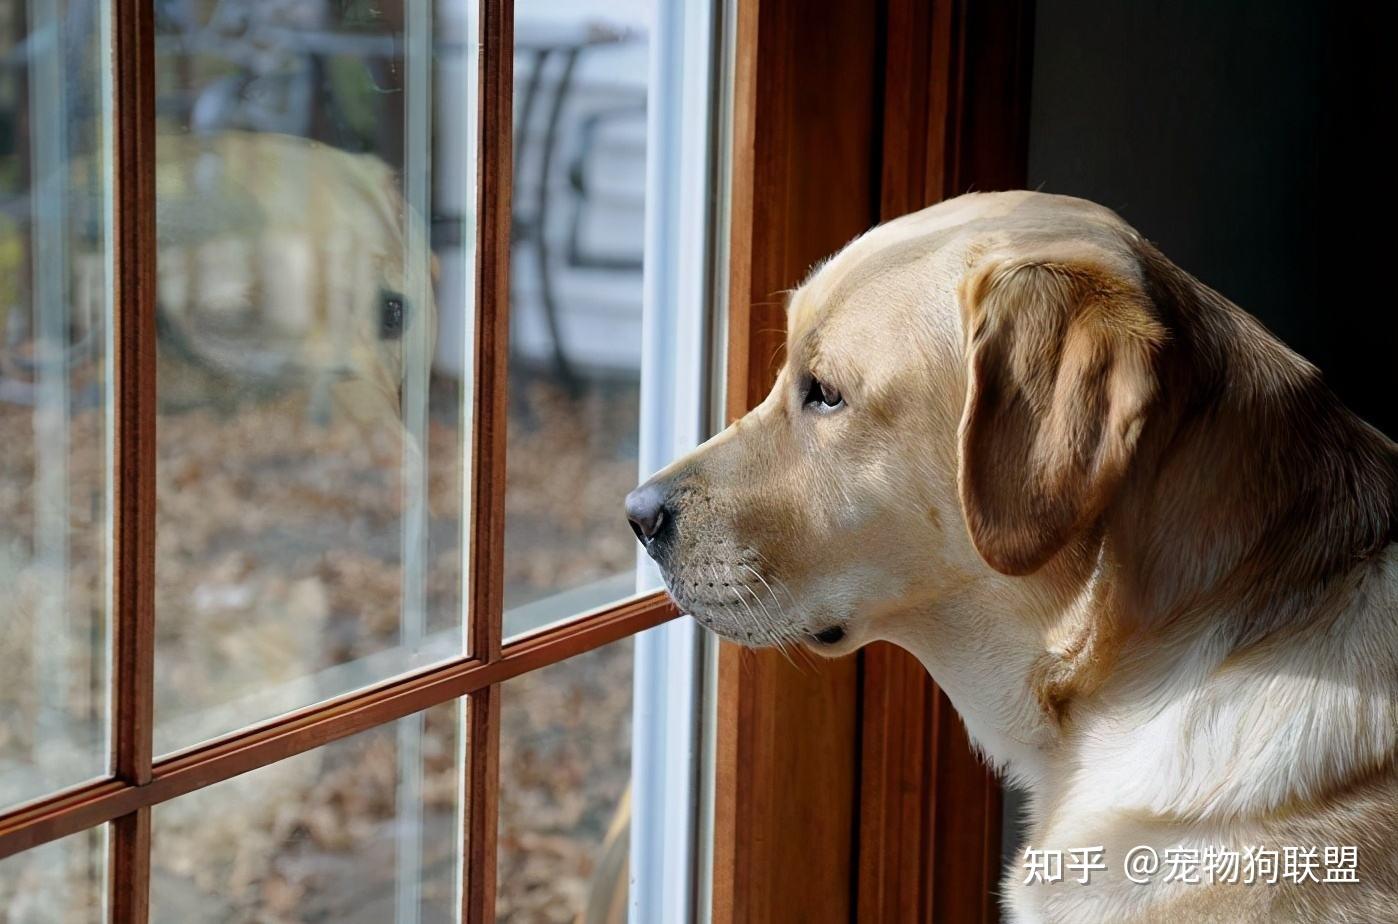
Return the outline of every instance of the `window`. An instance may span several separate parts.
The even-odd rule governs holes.
[[[693,625],[679,622],[621,518],[622,498],[638,479],[704,438],[718,418],[713,263],[719,12],[715,3],[308,0],[21,0],[0,9],[0,586],[0,920],[560,920],[690,918],[699,889],[705,649]]]
[[[109,702],[107,653],[111,624],[108,565],[111,489],[109,481],[112,257],[109,62],[104,54],[106,23],[96,6],[74,8],[65,16],[56,2],[7,7],[0,20],[0,500],[0,626],[0,699],[5,717],[0,728],[0,805],[10,805],[106,773]],[[64,32],[63,45],[39,39]]]

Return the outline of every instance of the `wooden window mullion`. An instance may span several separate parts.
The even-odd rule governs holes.
[[[466,818],[461,920],[466,924],[484,924],[495,920],[499,773],[499,733],[501,686],[496,683],[467,698],[466,710],[467,769],[463,791]]]
[[[468,641],[470,655],[489,665],[501,657],[503,609],[507,410],[509,272],[512,214],[513,0],[480,0],[477,149],[474,401],[472,419],[471,535]],[[465,808],[461,920],[467,924],[484,924],[495,919],[496,867],[498,814],[500,685],[493,683],[468,697],[465,711],[466,769],[462,794]]]
[[[112,0],[112,141],[114,362],[113,366],[114,458],[112,606],[113,658],[110,690],[112,775],[129,786],[144,786],[151,781],[153,764],[154,612],[156,471],[156,295],[154,17],[151,0]],[[120,924],[142,924],[148,917],[150,876],[150,808],[143,806],[115,819],[110,829],[108,864],[108,916]]]

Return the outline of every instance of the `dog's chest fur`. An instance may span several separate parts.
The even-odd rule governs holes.
[[[1061,741],[1030,776],[1037,778],[1026,842],[1036,849],[1063,851],[1100,846],[1109,869],[1095,874],[1090,889],[1073,882],[1026,884],[1023,863],[1008,869],[1002,888],[1016,921],[1209,921],[1392,920],[1398,912],[1398,777],[1391,758],[1398,745],[1398,547],[1391,546],[1346,587],[1346,600],[1336,611],[1239,659],[1228,655],[1227,615],[1215,614],[1218,632],[1201,634],[1174,655],[1154,647],[1150,659],[1127,655],[1114,680],[1074,706]],[[1357,884],[1281,883],[1273,885],[1165,883],[1163,870],[1141,885],[1121,875],[1126,854],[1137,846],[1150,846],[1162,857],[1169,848],[1246,850],[1250,847],[1314,849],[1322,857],[1325,847],[1358,847],[1359,871]]]

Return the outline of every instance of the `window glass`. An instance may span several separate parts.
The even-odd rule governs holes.
[[[107,645],[109,634],[110,387],[111,358],[110,45],[101,3],[23,0],[0,5],[0,809],[103,774],[107,765]]]
[[[107,826],[103,825],[40,846],[18,855],[0,861],[0,924],[97,924],[105,919]]]
[[[521,922],[624,921],[626,917],[629,849],[633,642],[630,638],[505,682],[501,699],[499,841],[497,912],[501,921]]]
[[[469,431],[473,251],[476,6],[474,0],[398,3],[316,0],[156,0],[159,369],[156,750],[164,753],[462,651],[464,460]]]
[[[624,520],[624,497],[639,481],[688,451],[708,434],[715,358],[714,208],[724,196],[717,187],[717,9],[705,0],[681,3],[520,0],[516,5],[514,214],[504,634],[515,637],[660,584],[656,569],[636,566],[640,550]],[[506,686],[502,704],[500,912],[510,920],[623,920],[627,909],[640,920],[681,920],[703,891],[697,755],[701,715],[698,634],[687,619]]]
[[[622,500],[637,480],[641,409],[643,264],[645,251],[649,2],[521,0],[515,4],[515,102],[511,327],[505,558],[505,636],[515,635],[629,595],[636,591],[636,546],[622,514]]]
[[[458,907],[461,857],[459,705],[455,701],[270,765],[153,808],[151,920],[155,924],[186,924],[194,921],[353,924],[455,921]]]

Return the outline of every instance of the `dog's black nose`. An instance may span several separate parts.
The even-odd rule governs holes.
[[[661,484],[647,483],[635,489],[626,496],[625,505],[627,517],[638,539],[647,547],[659,535],[670,517],[670,513],[665,504],[667,493]]]

